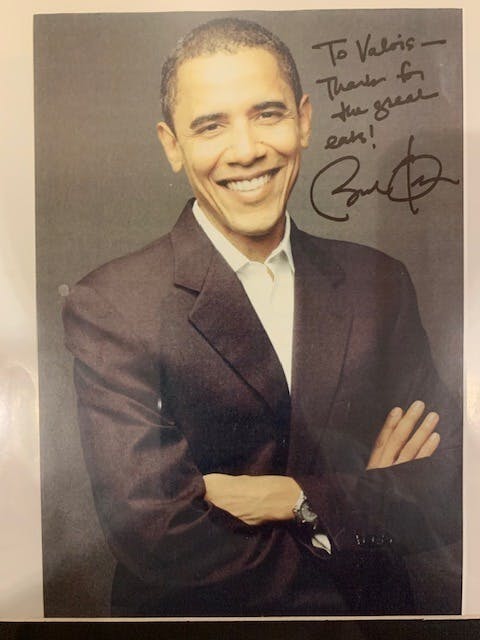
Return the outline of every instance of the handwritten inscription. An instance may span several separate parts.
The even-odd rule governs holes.
[[[414,136],[410,135],[408,140],[407,151],[406,155],[394,166],[387,184],[382,186],[377,178],[372,185],[364,186],[353,184],[361,169],[360,159],[352,155],[343,156],[327,164],[318,171],[311,185],[310,194],[311,203],[315,211],[321,216],[329,220],[343,222],[349,220],[349,214],[335,215],[332,211],[335,196],[346,196],[345,205],[350,208],[360,199],[375,193],[382,195],[392,202],[407,203],[412,214],[418,214],[419,208],[414,202],[423,198],[442,182],[458,185],[460,181],[443,175],[443,166],[441,160],[432,154],[424,153],[418,155],[412,152]],[[337,175],[339,169],[347,176],[340,183],[332,188],[333,174]],[[419,168],[417,176],[414,172],[415,164]]]
[[[415,155],[412,151],[413,140],[411,124],[417,111],[425,109],[422,105],[439,98],[440,93],[430,75],[423,55],[423,64],[418,64],[416,52],[425,47],[441,47],[447,44],[446,39],[432,38],[423,41],[411,34],[396,34],[396,38],[388,35],[368,33],[358,39],[336,38],[314,44],[312,48],[318,51],[332,67],[332,72],[316,79],[320,94],[331,108],[327,113],[332,122],[332,130],[325,132],[323,148],[331,152],[344,148],[377,150],[377,139],[388,140],[388,134],[392,129],[388,124],[392,120],[393,129],[398,132],[398,126],[394,121],[399,113],[408,112],[409,128],[404,134],[409,139],[407,155],[393,170],[391,179],[387,185],[381,186],[378,181],[368,187],[352,186],[360,171],[360,159],[356,156],[342,156],[325,165],[316,175],[311,186],[311,202],[317,213],[330,220],[343,221],[350,219],[348,214],[337,216],[329,213],[328,203],[323,202],[327,197],[347,195],[345,206],[351,207],[361,199],[373,193],[384,195],[392,202],[407,203],[412,214],[419,212],[415,202],[429,193],[441,182],[459,185],[459,181],[443,176],[443,168],[439,159],[430,154]],[[332,179],[340,170],[348,174],[345,181],[330,191],[327,179]],[[349,58],[361,64],[362,72],[354,76]],[[424,173],[411,181],[412,168],[418,169],[420,163]],[[377,61],[374,73],[370,65],[380,58],[390,58],[381,68]],[[408,189],[403,195],[398,195],[403,175]],[[315,194],[322,193],[321,202]]]

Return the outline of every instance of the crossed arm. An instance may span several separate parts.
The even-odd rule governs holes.
[[[204,476],[206,491],[205,499],[250,525],[255,526],[270,521],[288,520],[293,518],[293,508],[301,492],[301,486],[292,477],[271,475],[267,476],[232,475],[213,473]],[[425,408],[423,401],[415,401],[405,413],[398,407],[393,408],[388,415],[373,447],[366,470],[389,467],[413,460],[431,456],[439,446],[440,436],[435,430],[440,416],[434,412],[429,413],[421,421]]]

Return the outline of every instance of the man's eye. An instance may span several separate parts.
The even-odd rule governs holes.
[[[275,111],[269,110],[271,111],[265,111],[261,112],[259,116],[260,120],[265,120],[275,122],[279,120],[282,117],[283,113],[279,111]]]
[[[207,125],[198,130],[199,135],[200,134],[209,134],[217,132],[220,128],[220,125],[217,123],[211,123]]]

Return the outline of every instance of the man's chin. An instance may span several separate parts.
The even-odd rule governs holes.
[[[233,224],[230,227],[230,232],[234,234],[241,235],[252,238],[264,239],[278,232],[279,227],[283,228],[284,220],[284,215],[280,215],[273,220],[271,218],[268,220],[258,220],[259,214],[255,214],[255,220],[243,220],[239,223]]]
[[[285,216],[284,209],[276,202],[269,204],[264,201],[257,203],[246,203],[217,202],[217,210],[210,206],[204,206],[199,202],[201,208],[213,224],[226,236],[242,236],[252,238],[264,239],[269,236],[278,233],[279,227],[283,228]],[[272,211],[278,212],[272,216]]]

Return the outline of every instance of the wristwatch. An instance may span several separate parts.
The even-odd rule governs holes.
[[[310,527],[314,532],[318,522],[318,518],[317,514],[313,512],[303,491],[302,491],[297,502],[293,508],[293,512],[295,521],[298,525],[302,526],[306,526]]]

